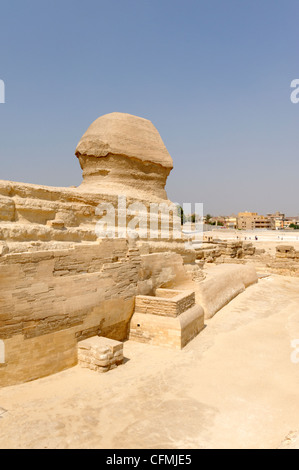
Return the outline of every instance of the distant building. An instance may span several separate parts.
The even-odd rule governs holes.
[[[211,219],[209,221],[210,224],[216,226],[223,226],[224,228],[225,224],[225,217],[223,216],[218,216],[216,217],[211,217]]]
[[[255,212],[241,212],[238,214],[237,221],[237,228],[243,230],[267,229],[274,229],[275,224],[274,223],[273,219],[269,218],[271,217],[266,217]]]
[[[229,229],[237,229],[237,216],[233,214],[234,215],[229,216],[225,218],[225,227]]]
[[[284,221],[284,228],[289,228],[291,224],[298,225],[299,225],[299,218],[297,217],[286,217]]]
[[[281,213],[278,211],[273,214],[267,214],[267,217],[271,219],[273,227],[272,228],[276,230],[280,230],[285,228],[285,214]]]

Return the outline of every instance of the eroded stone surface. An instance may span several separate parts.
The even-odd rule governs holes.
[[[156,296],[137,296],[135,300],[135,310],[130,323],[130,327],[129,338],[136,341],[178,349],[181,349],[195,337],[204,327],[204,311],[200,305],[195,305],[195,293],[191,291],[185,290],[156,289]]]
[[[94,336],[78,343],[78,362],[80,366],[98,372],[107,372],[110,370],[115,368],[123,363],[123,344],[122,342],[99,336]]]
[[[156,128],[149,120],[128,114],[115,112],[100,117],[91,124],[81,139],[76,149],[76,156],[81,155],[99,157],[105,157],[110,154],[123,156],[157,164],[169,169],[173,169],[173,162]]]

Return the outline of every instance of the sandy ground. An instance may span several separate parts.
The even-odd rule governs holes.
[[[289,433],[299,430],[299,365],[291,362],[291,340],[299,338],[299,279],[273,275],[263,279],[236,298],[207,323],[206,328],[181,352],[127,341],[125,345],[126,363],[105,375],[76,367],[53,376],[17,386],[0,389],[0,448],[214,448],[277,448]]]

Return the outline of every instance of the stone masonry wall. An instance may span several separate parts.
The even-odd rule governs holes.
[[[107,239],[98,244],[90,245],[76,245],[73,249],[26,253],[6,254],[0,258],[0,339],[4,341],[5,351],[5,364],[0,364],[0,386],[9,385],[44,376],[74,365],[77,359],[76,350],[77,341],[100,334],[120,341],[127,337],[128,324],[134,309],[134,302],[136,294],[152,294],[157,287],[170,287],[186,276],[182,258],[174,253],[159,253],[151,255],[141,255],[138,249],[122,239],[111,240]]]

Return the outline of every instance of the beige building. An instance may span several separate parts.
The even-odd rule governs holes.
[[[230,216],[225,218],[225,227],[229,229],[236,229],[237,227],[237,216],[233,215]]]
[[[284,221],[284,228],[290,228],[291,223],[292,224],[297,225],[299,225],[298,217],[286,217]]]
[[[285,228],[285,214],[281,213],[278,211],[273,214],[267,214],[267,217],[271,219],[272,221],[272,228],[276,230],[280,230]]]
[[[237,221],[237,228],[240,229],[244,230],[265,229],[270,229],[274,228],[274,224],[273,220],[269,217],[262,216],[255,212],[241,212],[238,214]]]

